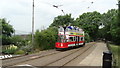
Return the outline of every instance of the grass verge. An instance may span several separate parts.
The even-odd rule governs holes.
[[[120,68],[120,46],[119,45],[109,44],[109,48],[113,54],[113,66],[116,68]]]

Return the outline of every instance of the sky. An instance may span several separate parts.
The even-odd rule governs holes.
[[[34,28],[35,32],[37,29],[40,30],[50,27],[48,26],[53,22],[54,18],[58,16],[59,15],[64,15],[61,10],[63,10],[65,14],[67,14],[71,13],[73,18],[75,18],[80,17],[78,16],[86,12],[90,12],[97,11],[101,13],[102,15],[102,13],[106,13],[108,10],[112,9],[116,9],[118,8],[116,4],[117,4],[117,0],[34,0],[35,4],[34,10],[35,12],[34,11],[35,20],[34,24],[35,24]],[[0,0],[0,18],[6,18],[7,21],[11,21],[8,23],[11,24],[15,30],[16,31],[15,34],[27,34],[32,32],[32,4],[33,0]],[[59,6],[59,9],[52,6],[55,5],[61,5],[63,6]],[[92,2],[94,3],[91,3]]]

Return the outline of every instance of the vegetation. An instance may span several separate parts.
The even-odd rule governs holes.
[[[2,41],[2,45],[7,45],[11,44],[11,37],[14,32],[14,30],[12,26],[13,25],[8,24],[10,23],[5,20],[7,19],[2,18],[4,19],[0,19],[0,23],[2,26],[1,28],[0,26],[0,31],[2,31],[2,36],[1,34]]]
[[[18,55],[19,54],[25,54],[25,51],[21,50],[19,50],[14,53],[14,54]]]
[[[76,21],[74,18],[71,18],[71,14],[67,14],[63,16],[59,16],[54,18],[53,23],[49,26],[52,27],[57,27],[61,25],[63,26],[64,24],[67,25],[68,25],[70,22],[72,26],[73,25],[77,26],[81,28],[85,31],[86,34],[84,35],[86,35],[85,38],[87,42],[90,41],[94,41],[100,39],[105,39],[107,41],[111,41],[115,43],[116,44],[120,44],[119,40],[120,38],[120,34],[119,36],[120,32],[119,34],[120,30],[119,32],[120,27],[118,27],[117,17],[118,13],[119,12],[115,9],[112,9],[110,10],[106,13],[101,14],[98,12],[97,11],[84,13],[77,18],[76,17]],[[101,27],[103,28],[98,28]]]
[[[73,26],[74,24],[74,18],[71,18],[71,14],[67,14],[63,16],[61,16],[61,15],[54,18],[53,23],[49,26],[52,27],[56,27],[64,25],[64,24],[67,25],[71,23]]]
[[[116,9],[112,9],[110,10],[106,13],[101,14],[98,12],[97,11],[84,13],[77,18],[75,19],[71,17],[71,14],[67,14],[63,16],[61,15],[54,18],[53,22],[48,29],[42,30],[41,32],[38,30],[36,31],[35,36],[35,46],[36,48],[40,48],[40,50],[48,49],[53,48],[54,48],[55,44],[55,43],[57,40],[57,32],[58,26],[62,26],[71,24],[72,25],[77,26],[81,28],[85,31],[85,38],[86,42],[94,41],[99,39],[103,39],[107,40],[112,41],[115,43],[117,42],[113,40],[115,39],[113,39],[115,34],[113,34],[113,31],[116,27],[114,24],[116,24],[117,9],[116,11]],[[98,28],[101,26],[103,26],[103,28]],[[115,28],[113,28],[114,26]],[[116,34],[116,31],[115,32]]]
[[[101,31],[103,34],[102,38],[103,36],[106,40],[111,41],[115,42],[113,43],[120,44],[118,43],[119,37],[117,35],[117,33],[120,33],[116,31],[119,31],[116,29],[120,29],[116,26],[117,22],[117,15],[118,11],[114,9],[113,9],[111,10],[110,10],[106,13],[103,14],[103,18],[102,22],[103,22],[105,26],[102,30],[101,28]]]
[[[98,33],[98,28],[100,24],[101,20],[101,14],[99,12],[93,11],[95,12],[90,12],[84,13],[77,18],[75,24],[75,25],[80,27],[80,28],[84,29],[85,33],[88,33],[89,34],[91,39],[94,40],[95,40],[99,37],[96,36],[100,33]]]
[[[18,47],[14,45],[8,45],[10,46],[5,46],[2,51],[4,54],[14,54],[18,49]]]
[[[14,54],[15,52],[16,51],[20,49],[26,50],[23,46],[31,45],[30,44],[30,39],[25,39],[20,36],[14,36],[13,34],[15,31],[13,27],[11,27],[13,26],[8,23],[10,22],[7,22],[5,18],[1,19],[0,20],[0,26],[1,24],[0,29],[2,34],[0,34],[0,39],[2,39],[2,44],[3,46],[2,53],[7,54]],[[14,48],[17,47],[17,49]],[[14,45],[16,46],[13,46]]]
[[[119,55],[120,50],[119,52],[120,46],[111,44],[109,44],[109,48],[111,51],[113,55],[113,62],[114,60],[113,66],[115,66],[115,68],[119,68],[120,66],[120,62],[119,60],[120,54]]]
[[[11,39],[11,44],[17,45],[18,47],[23,46],[29,45],[30,41],[29,38],[24,38],[20,36],[15,35],[17,36],[12,36]]]
[[[56,27],[52,27],[45,30],[42,30],[41,32],[38,30],[36,31],[35,36],[35,48],[39,48],[40,50],[44,50],[54,48],[55,43],[57,40],[57,28]]]

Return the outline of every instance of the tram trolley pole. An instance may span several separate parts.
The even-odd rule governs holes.
[[[112,68],[112,53],[109,51],[105,51],[107,52],[103,52],[103,63],[102,68]]]

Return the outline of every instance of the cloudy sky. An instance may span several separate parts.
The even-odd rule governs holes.
[[[111,9],[116,9],[118,8],[116,4],[117,4],[117,0],[35,0],[35,30],[37,29],[42,30],[40,29],[47,28],[53,21],[54,17],[58,16],[59,15],[65,15],[60,11],[63,10],[64,10],[65,14],[71,13],[72,15],[72,17],[76,18],[83,13],[86,12],[98,11],[98,12],[102,13],[106,12]],[[14,28],[16,30],[16,34],[23,34],[30,33],[32,30],[32,0],[0,0],[1,4],[0,2],[0,18],[6,18],[8,22],[9,20],[10,22],[10,23]],[[58,9],[52,6],[55,5],[63,5],[58,8],[60,9]],[[92,2],[94,3],[91,3]]]

